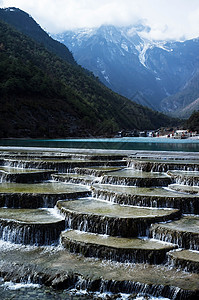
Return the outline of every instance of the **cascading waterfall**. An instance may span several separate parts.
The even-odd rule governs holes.
[[[187,177],[180,175],[182,176],[178,175],[180,176],[176,176],[175,179],[175,183],[179,185],[195,186],[199,186],[199,177],[195,178],[197,177]]]
[[[101,213],[85,212],[76,213],[59,207],[64,219],[55,222],[25,222],[11,219],[9,220],[0,218],[0,240],[17,244],[43,246],[48,245],[58,246],[61,232],[70,229],[76,229],[83,233],[93,233],[97,235],[102,235],[105,240],[108,235],[117,239],[124,236],[127,240],[141,236],[148,240],[150,236],[155,240],[172,243],[171,250],[178,247],[199,251],[199,237],[189,232],[179,233],[155,226],[150,223],[165,222],[181,218],[181,212],[189,214],[199,213],[198,201],[199,197],[182,195],[178,197],[170,197],[154,195],[147,195],[135,193],[115,192],[96,187],[91,180],[81,179],[70,177],[69,182],[73,184],[82,183],[86,185],[92,185],[92,196],[95,201],[100,199],[109,202],[140,207],[177,208],[181,210],[162,219],[158,216],[150,220],[150,216],[135,217],[133,221],[125,215],[115,216]],[[60,252],[54,259],[58,264],[54,264],[57,274],[54,278],[50,273],[47,283],[57,288],[74,287],[90,291],[121,293],[139,293],[148,294],[158,297],[166,297],[173,300],[184,299],[194,299],[195,292],[198,296],[198,290],[184,289],[182,283],[180,287],[168,284],[166,279],[162,285],[161,277],[159,283],[154,284],[155,281],[148,283],[148,276],[146,282],[137,280],[127,280],[131,277],[112,279],[103,279],[106,270],[92,278],[92,269],[90,278],[85,275],[86,267],[81,268],[82,260],[79,266],[80,270],[75,269],[74,274],[64,274],[56,268],[65,263],[65,256],[70,254],[67,250],[61,258]],[[129,177],[115,176],[103,171],[102,166],[108,165],[108,161],[100,162],[103,156],[96,157],[96,162],[88,160],[94,157],[78,157],[70,155],[71,158],[79,159],[79,164],[77,161],[65,162],[57,159],[53,161],[52,156],[43,154],[43,159],[38,160],[38,155],[29,156],[19,152],[17,160],[13,155],[11,160],[8,156],[2,161],[2,165],[14,168],[23,168],[52,169],[57,172],[70,174],[79,174],[96,176],[99,184],[148,187],[167,186],[171,181],[171,177],[156,178],[152,176],[147,179],[141,176]],[[184,268],[183,262],[178,264],[170,257],[166,255],[169,250],[165,245],[161,251],[153,248],[149,250],[145,249],[141,251],[139,247],[134,252],[127,247],[120,251],[109,246],[94,247],[92,243],[75,243],[74,241],[68,244],[68,249],[74,253],[82,253],[86,257],[97,257],[104,260],[101,265],[114,261],[121,263],[127,263],[129,268],[134,268],[136,264],[151,264],[150,268],[155,270],[153,264],[163,264],[168,259],[168,266],[174,268],[178,267],[190,272],[194,271],[190,268]],[[54,207],[57,201],[62,202],[90,195],[90,191],[83,191],[82,195],[73,193],[67,195],[37,194],[32,193],[28,194],[18,193],[11,195],[4,193],[0,193],[0,206],[29,209],[33,208]],[[135,169],[150,172],[165,172],[169,170],[199,170],[199,164],[167,161],[157,162],[137,161],[129,160],[127,165]],[[174,178],[179,184],[194,185],[199,185],[197,177],[179,176]],[[9,176],[0,171],[0,184],[8,180]],[[110,165],[125,166],[126,162],[118,162],[115,158]],[[75,261],[74,255],[67,258],[70,264],[70,258],[75,266],[79,258]],[[36,277],[28,275],[36,281],[42,272],[39,270]],[[61,179],[52,174],[54,181],[61,181]],[[45,273],[47,269],[52,267],[48,264],[43,276],[45,279]],[[82,272],[84,275],[75,275]],[[97,261],[93,260],[92,265]]]
[[[111,203],[119,203],[119,201],[117,202],[116,199],[116,194],[111,192],[103,191],[105,190],[100,190],[92,188],[92,198],[94,198],[102,200],[111,202]]]
[[[69,215],[65,215],[66,224],[66,228],[71,229],[75,229],[80,231],[97,233],[104,234],[104,235],[113,234],[115,230],[113,227],[115,224],[115,220],[111,220],[113,221],[111,222],[107,220],[103,217],[98,217],[96,220],[96,217],[91,218],[90,219],[88,215],[79,216],[74,214],[67,214]],[[115,231],[115,235],[117,234]]]
[[[14,161],[16,160],[6,160],[8,159],[5,160],[3,165],[6,167],[10,168],[23,169],[29,169],[36,168],[34,167],[40,168],[40,166],[42,162],[35,163],[33,162],[20,160]]]
[[[128,167],[147,172],[166,172],[170,170],[175,170],[194,171],[198,171],[199,169],[199,164],[195,163],[191,164],[193,163],[188,164],[184,163],[184,164],[176,162],[176,161],[171,163],[169,162],[156,162],[142,161],[130,160],[129,162],[128,160],[127,167]]]
[[[61,231],[65,229],[65,221],[57,211],[56,209],[16,209],[0,208],[0,239],[4,241],[17,244],[30,245],[45,245],[58,244],[60,237]]]
[[[61,230],[65,230],[64,229],[63,223],[62,226],[61,226],[57,224],[54,226],[45,226],[23,225],[14,223],[10,221],[3,224],[5,222],[1,222],[0,231],[0,239],[1,239],[8,242],[19,244],[28,245],[26,244],[39,246],[42,245],[58,245],[60,236]]]
[[[184,291],[177,287],[170,286],[156,285],[151,285],[138,282],[126,281],[119,282],[112,280],[99,280],[94,281],[88,279],[84,279],[80,277],[78,281],[75,286],[77,290],[87,290],[93,292],[100,291],[101,294],[109,292],[116,294],[118,293],[135,294],[152,295],[155,297],[166,297],[173,300],[182,299],[186,299],[188,292]]]
[[[53,181],[57,182],[61,182],[73,184],[78,184],[90,186],[93,183],[97,182],[97,177],[95,180],[95,177],[91,178],[88,177],[74,176],[73,177],[74,173],[68,173],[67,175],[61,176],[58,174],[52,175],[52,177]]]
[[[190,250],[174,250],[176,251],[172,251],[167,254],[168,258],[167,263],[170,268],[177,268],[182,270],[185,272],[190,272],[194,273],[199,274],[199,264],[198,260],[193,260],[195,259],[193,258],[198,256],[198,251]],[[185,258],[186,256],[186,260]]]
[[[130,194],[118,192],[118,193],[106,190],[105,188],[101,189],[96,187],[92,187],[92,196],[93,198],[102,200],[123,205],[139,206],[143,207],[166,208],[179,208],[183,213],[188,214],[199,214],[198,197],[191,197],[183,195],[176,194],[176,197],[168,196],[160,196],[142,195],[136,194],[136,189],[134,193]]]
[[[7,182],[9,182],[8,178],[8,174],[4,172],[1,172],[0,170],[0,183]]]
[[[129,246],[127,240],[120,238],[122,240],[116,245],[114,244],[112,239],[107,235],[103,235],[103,237],[99,238],[99,235],[95,234],[88,234],[87,232],[75,231],[71,230],[67,230],[61,234],[61,241],[62,245],[72,253],[78,253],[82,254],[86,257],[92,257],[97,258],[123,263],[137,263],[160,264],[166,261],[166,253],[170,250],[174,249],[176,247],[171,245],[165,244],[164,246],[160,243],[152,241],[153,240],[144,242],[142,239],[135,239]],[[96,238],[99,242],[97,244]],[[89,241],[89,243],[86,242]]]
[[[102,184],[116,185],[133,186],[143,187],[162,186],[167,186],[167,185],[172,183],[172,179],[170,177],[160,178],[145,178],[127,177],[113,176],[107,175],[109,176],[103,176],[100,182]]]
[[[199,235],[193,234],[188,232],[184,232],[170,231],[164,228],[162,228],[158,226],[152,226],[150,229],[150,237],[154,239],[163,241],[169,243],[175,244],[179,246],[177,247],[188,249],[195,250],[199,251]]]

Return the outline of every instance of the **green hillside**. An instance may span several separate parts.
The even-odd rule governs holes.
[[[1,20],[11,25],[16,29],[22,33],[30,37],[36,41],[37,42],[43,45],[50,51],[57,55],[61,58],[72,64],[76,64],[72,54],[66,46],[59,42],[51,38],[36,22],[30,15],[23,11],[17,8],[12,7],[14,8],[1,9],[0,7],[0,20]]]
[[[76,65],[68,63],[49,51],[42,45],[37,43],[28,37],[14,29],[4,22],[0,22],[0,31],[1,35],[0,44],[0,129],[0,137],[56,137],[100,135],[109,135],[123,129],[152,129],[167,125],[172,122],[169,117],[136,104],[131,101],[112,92],[91,75]]]
[[[196,111],[193,113],[192,114],[186,122],[186,124],[185,124],[188,129],[192,131],[196,131],[199,132],[199,111]]]

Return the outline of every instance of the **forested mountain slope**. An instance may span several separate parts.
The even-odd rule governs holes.
[[[60,57],[61,58],[73,64],[77,64],[76,63],[73,57],[73,56],[67,47],[63,44],[51,38],[35,21],[32,17],[25,12],[17,8],[12,7],[14,8],[0,9],[0,19],[8,23],[13,26],[18,30],[28,36],[32,38],[37,42],[42,44],[43,45],[50,51],[54,53]]]

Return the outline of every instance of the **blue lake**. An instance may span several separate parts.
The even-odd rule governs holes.
[[[5,146],[28,147],[36,147],[59,148],[66,148],[89,149],[101,149],[124,150],[137,150],[160,151],[176,151],[195,152],[199,152],[199,139],[187,139],[181,140],[165,138],[133,137],[127,138],[104,138],[98,139],[94,138],[84,139],[5,139],[0,140],[0,146]]]

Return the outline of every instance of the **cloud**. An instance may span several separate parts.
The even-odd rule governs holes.
[[[174,39],[191,38],[199,36],[199,4],[198,0],[193,0],[189,1],[185,0],[115,0],[58,0],[28,0],[0,0],[0,6],[3,7],[15,6],[27,12],[47,31],[51,33],[56,33],[76,28],[89,27],[97,27],[103,24],[111,24],[120,26],[133,24],[141,20],[151,27],[151,30],[147,37],[154,39]]]

